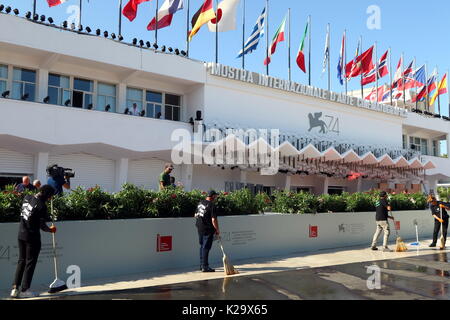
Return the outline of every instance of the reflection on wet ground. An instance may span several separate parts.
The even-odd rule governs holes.
[[[68,295],[51,298],[58,300],[114,300],[118,299],[147,300],[315,300],[418,300],[441,299],[446,300],[450,298],[449,288],[450,284],[450,267],[448,253],[440,252],[435,254],[400,259],[358,263],[310,269],[295,270],[246,276],[230,277],[222,279],[198,281],[187,283],[101,293],[94,293],[72,296]],[[368,290],[367,281],[372,274],[373,266],[377,266],[381,272],[381,289]]]

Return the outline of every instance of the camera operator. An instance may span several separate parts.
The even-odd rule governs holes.
[[[68,172],[67,171],[71,169],[68,169],[62,168],[55,164],[55,165],[50,166],[47,168],[47,172],[49,177],[47,183],[48,185],[52,186],[55,190],[55,195],[61,195],[63,192],[63,187],[66,189],[70,189],[70,177],[74,175],[72,173],[72,175]]]

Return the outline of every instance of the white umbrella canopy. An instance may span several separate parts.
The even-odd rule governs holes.
[[[298,153],[303,156],[304,156],[305,159],[314,159],[319,158],[323,155],[311,144],[310,144],[307,146]]]
[[[395,164],[391,157],[388,155],[386,154],[377,159],[379,164],[382,166],[393,166]]]
[[[361,159],[358,155],[354,150],[350,150],[346,152],[342,155],[342,157],[346,163],[353,163],[361,161]]]
[[[377,159],[372,152],[369,152],[367,153],[361,157],[362,163],[366,165],[371,165],[379,163]]]
[[[325,161],[331,161],[342,160],[342,156],[340,154],[334,147],[330,147],[330,148],[324,151],[321,156],[324,157]]]
[[[428,170],[435,169],[436,167],[436,166],[432,161],[428,161],[428,163],[427,161],[423,168],[426,170]]]
[[[402,156],[400,157],[395,160],[394,161],[395,167],[402,168],[410,167],[409,166],[409,164],[407,160]]]
[[[290,142],[286,141],[285,140],[279,147],[274,150],[280,152],[280,156],[284,156],[293,157],[300,155],[300,153]]]
[[[423,167],[423,165],[420,160],[416,157],[409,161],[409,167],[412,169],[422,169]]]

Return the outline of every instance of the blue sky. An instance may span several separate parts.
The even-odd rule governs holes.
[[[442,0],[430,0],[425,2],[402,0],[346,0],[342,1],[324,0],[308,1],[286,0],[269,0],[269,34],[270,40],[290,7],[292,11],[291,35],[292,79],[297,82],[307,83],[308,79],[294,63],[308,15],[312,15],[312,85],[327,88],[327,74],[322,75],[323,54],[327,24],[331,23],[331,56],[332,90],[339,92],[344,90],[337,80],[336,69],[343,30],[347,28],[347,52],[348,60],[353,57],[359,37],[363,37],[364,51],[377,41],[379,57],[390,47],[392,48],[392,69],[394,73],[400,56],[404,51],[406,64],[416,57],[418,66],[427,63],[430,71],[437,66],[441,76],[450,68],[448,57],[450,50],[449,28],[447,25],[450,2]],[[83,0],[82,24],[90,27],[94,30],[98,28],[117,33],[118,29],[119,0]],[[122,31],[125,41],[131,42],[134,37],[154,43],[155,34],[146,30],[147,23],[154,17],[156,9],[156,0],[140,4],[137,18],[131,24],[124,16]],[[241,67],[241,60],[235,58],[242,45],[242,0],[238,10],[237,27],[235,31],[220,33],[219,40],[220,47],[219,62],[230,66]],[[176,13],[171,27],[159,30],[157,43],[182,50],[186,49],[186,10]],[[215,34],[208,31],[205,25],[190,43],[190,57],[202,61],[215,61]],[[71,16],[70,7],[79,4],[79,0],[69,0],[60,6],[49,8],[45,0],[37,0],[37,13],[53,17],[58,25]],[[279,45],[270,65],[270,74],[284,79],[288,78],[287,41]],[[246,0],[246,27],[245,38],[248,37],[265,4],[265,0]],[[265,73],[263,62],[265,57],[266,43],[263,38],[256,52],[246,56],[246,69],[258,72]],[[380,9],[381,29],[368,29],[367,22],[372,15],[367,13],[368,6],[377,5]],[[33,0],[2,0],[1,3],[19,9],[22,17],[27,10],[32,10]],[[204,0],[190,0],[190,14],[195,13]],[[448,115],[448,95],[441,98],[441,110],[444,115]],[[359,85],[357,79],[349,83],[349,89],[358,89]],[[389,82],[389,77],[384,77],[379,83]],[[123,0],[124,6],[129,0]],[[159,0],[160,7],[164,0]]]

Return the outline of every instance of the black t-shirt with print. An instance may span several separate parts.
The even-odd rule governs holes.
[[[438,201],[436,205],[430,204],[430,208],[432,216],[433,215],[435,215],[440,218],[441,216],[440,208],[439,205],[442,204],[447,205],[445,206],[450,206],[448,203],[443,203],[445,202]],[[442,219],[446,220],[449,219],[449,216],[446,210],[443,207],[442,212]]]
[[[202,200],[197,207],[195,215],[196,221],[196,225],[199,232],[205,234],[210,234],[215,233],[215,229],[212,223],[212,217],[217,218],[214,208],[214,204],[210,201],[206,200]]]
[[[32,195],[26,195],[23,202],[21,210],[20,226],[19,230],[18,239],[29,242],[40,242],[40,229],[46,229],[45,221],[48,219],[47,208],[46,204],[40,199]]]
[[[376,205],[376,221],[387,221],[388,219],[388,208],[387,208],[389,205],[388,201],[384,198],[381,198],[377,200]]]

